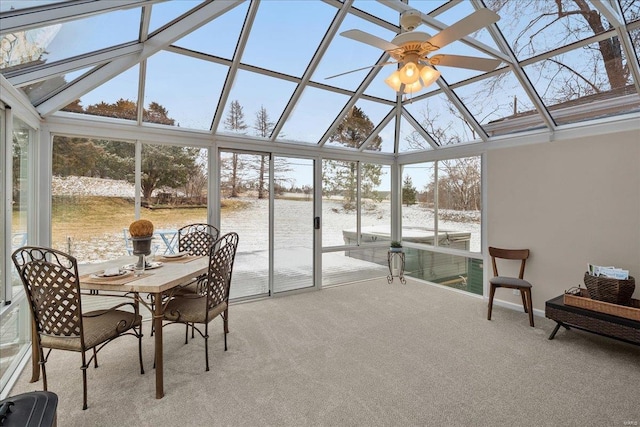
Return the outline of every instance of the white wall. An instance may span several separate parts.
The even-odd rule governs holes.
[[[545,301],[561,294],[567,289],[582,283],[587,263],[610,265],[630,270],[630,274],[636,278],[636,289],[633,297],[640,300],[640,129],[613,134],[494,150],[487,153],[487,226],[488,246],[515,248],[529,248],[531,252],[524,277],[533,284],[533,307],[544,311]],[[509,290],[501,289],[496,292],[496,299],[519,303],[521,299]]]

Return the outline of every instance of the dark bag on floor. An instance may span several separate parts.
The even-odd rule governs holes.
[[[43,391],[36,391],[8,397],[0,402],[0,426],[5,427],[15,426],[28,427],[55,427],[57,424],[57,408],[58,398],[55,393]]]

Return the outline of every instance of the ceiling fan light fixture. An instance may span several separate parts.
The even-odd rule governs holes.
[[[400,79],[400,72],[396,69],[386,80],[385,78],[385,83],[395,91],[399,93],[402,83]]]
[[[414,83],[406,85],[403,92],[406,94],[416,93],[422,89],[422,85],[420,81],[421,80],[416,80]]]
[[[402,83],[406,85],[410,85],[414,83],[419,79],[420,75],[420,71],[416,63],[412,62],[407,62],[400,70],[400,79]]]
[[[433,68],[425,65],[420,71],[420,76],[425,88],[432,84],[440,77],[441,73]]]

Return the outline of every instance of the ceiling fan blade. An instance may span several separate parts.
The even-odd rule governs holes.
[[[369,45],[383,50],[388,51],[394,50],[399,48],[399,47],[383,39],[368,33],[362,31],[360,30],[354,29],[342,32],[340,35],[349,38]]]
[[[330,76],[325,78],[325,80],[331,79],[337,77],[355,72],[367,69],[376,67],[380,67],[392,64],[397,64],[397,62],[384,62],[386,63],[378,64],[357,69]]]
[[[438,65],[455,67],[475,70],[484,71],[491,71],[498,67],[498,66],[502,61],[501,60],[485,58],[457,55],[439,54],[427,59],[430,64],[438,66]]]
[[[488,9],[484,8],[476,11],[464,18],[441,31],[425,43],[429,43],[437,49],[441,48],[470,34],[478,30],[496,22],[500,19],[499,15]]]

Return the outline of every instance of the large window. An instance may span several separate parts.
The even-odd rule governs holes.
[[[440,248],[466,251],[479,254],[481,250],[481,157],[477,156],[406,165],[402,167],[402,240],[410,244],[406,251],[406,275],[443,284],[482,295],[482,263],[478,256],[460,256],[451,254],[446,251],[429,250],[428,246]]]
[[[53,147],[52,208],[52,247],[72,254],[81,262],[97,262],[132,254],[128,233],[128,225],[136,219],[135,192],[135,142],[87,139],[55,136]],[[157,254],[171,253],[176,250],[178,228],[189,223],[207,222],[207,151],[197,148],[157,145],[144,143],[142,149],[140,179],[140,217],[153,221],[155,229],[152,248]]]
[[[384,276],[388,273],[387,266],[387,250],[390,239],[390,192],[390,167],[378,164],[333,160],[323,160],[322,169],[323,182],[322,187],[322,227],[323,259],[322,282],[324,286],[364,279]]]
[[[11,177],[9,171],[2,168],[3,183],[10,182],[11,194],[11,206],[5,206],[3,201],[3,221],[10,222],[10,231],[9,248],[11,252],[27,243],[29,229],[28,224],[33,211],[32,207],[33,197],[32,191],[33,185],[33,161],[31,154],[35,139],[35,130],[15,116],[12,121],[12,143],[7,146],[2,140],[2,147],[8,147],[0,157],[11,156]],[[26,353],[29,347],[30,337],[29,307],[24,296],[23,288],[9,258],[11,254],[5,254],[8,245],[4,243],[1,270],[2,276],[1,290],[0,323],[0,389],[4,389],[10,377],[16,368],[22,355]],[[4,227],[2,227],[3,242],[6,242],[4,234]],[[3,130],[6,123],[3,119],[1,129]],[[3,166],[7,163],[3,161]]]
[[[69,253],[78,259],[78,263],[103,261],[116,258],[127,254],[124,231],[135,218],[134,200],[135,192],[133,181],[135,160],[135,144],[131,142],[74,138],[55,136],[53,140],[52,200],[51,239],[53,248]]]

